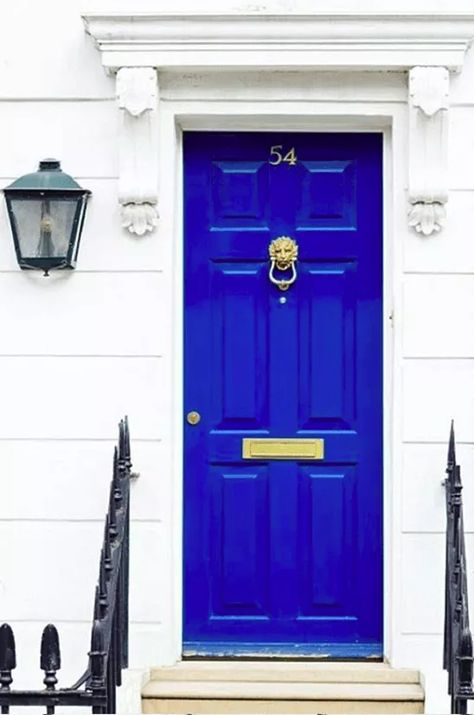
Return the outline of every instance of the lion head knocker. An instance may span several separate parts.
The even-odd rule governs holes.
[[[282,236],[273,240],[269,246],[269,255],[271,263],[270,267],[269,276],[270,281],[281,290],[285,291],[295,282],[297,275],[295,264],[298,256],[298,245],[294,240],[286,236]],[[274,277],[275,268],[282,272],[291,270],[291,276],[287,279],[278,279]]]

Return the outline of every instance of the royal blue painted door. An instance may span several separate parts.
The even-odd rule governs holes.
[[[343,657],[382,656],[382,135],[377,133],[189,133],[184,136],[185,319],[184,324],[184,653],[216,655],[274,654]],[[324,459],[243,459],[243,438],[324,439]],[[295,282],[284,291],[269,280],[269,243],[280,236],[291,237],[298,245]],[[189,411],[199,412],[200,422],[191,425],[185,417]],[[275,278],[288,278],[291,272],[276,272]]]

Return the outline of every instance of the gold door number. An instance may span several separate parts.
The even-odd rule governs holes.
[[[270,153],[269,164],[273,166],[277,166],[283,162],[287,163],[291,166],[296,165],[297,159],[295,147],[291,147],[288,151],[284,150],[283,145],[275,145],[270,147]]]

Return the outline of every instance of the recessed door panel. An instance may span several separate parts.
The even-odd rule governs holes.
[[[302,184],[301,200],[298,218],[301,225],[317,229],[355,229],[357,216],[356,189],[356,167],[354,161],[324,161],[305,161],[301,163],[305,173]]]
[[[345,427],[353,427],[355,406],[354,382],[355,362],[355,321],[354,310],[357,264],[353,262],[345,264],[320,264],[308,266],[306,278],[306,296],[302,303],[300,311],[301,318],[298,344],[300,348],[299,375],[299,402],[302,428],[307,429]]]
[[[230,160],[214,161],[211,171],[210,203],[213,215],[212,224],[216,227],[229,228],[233,226],[240,227],[257,227],[266,223],[266,214],[268,210],[268,169],[266,163],[260,161]]]
[[[268,410],[268,383],[267,377],[268,345],[268,318],[264,303],[263,283],[265,278],[259,265],[216,264],[213,268],[213,276],[211,284],[212,320],[212,338],[211,355],[213,382],[213,403],[214,427],[223,429],[246,427],[254,429],[265,426]]]
[[[321,467],[318,471],[308,467],[302,467],[300,478],[300,516],[299,520],[300,530],[299,552],[301,561],[302,586],[305,597],[303,613],[306,617],[317,616],[324,612],[329,618],[354,619],[355,608],[352,600],[357,572],[357,531],[354,517],[356,480],[354,469],[350,467]]]
[[[212,480],[211,547],[211,571],[213,582],[211,589],[214,598],[210,609],[212,618],[237,618],[241,616],[268,616],[269,538],[269,522],[267,469],[261,467],[251,470],[235,470],[216,467],[211,475]]]

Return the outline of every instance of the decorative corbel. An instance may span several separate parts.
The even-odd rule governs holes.
[[[448,199],[447,154],[449,91],[449,71],[443,67],[413,67],[409,73],[409,199],[411,205],[408,212],[409,224],[418,232],[426,236],[440,230],[445,222],[446,214],[445,205]]]
[[[116,87],[118,106],[121,111],[121,121],[119,145],[119,201],[122,207],[122,226],[132,233],[140,236],[149,231],[153,231],[158,222],[158,149],[157,145],[158,135],[158,88],[157,71],[152,67],[124,68],[117,70]]]

